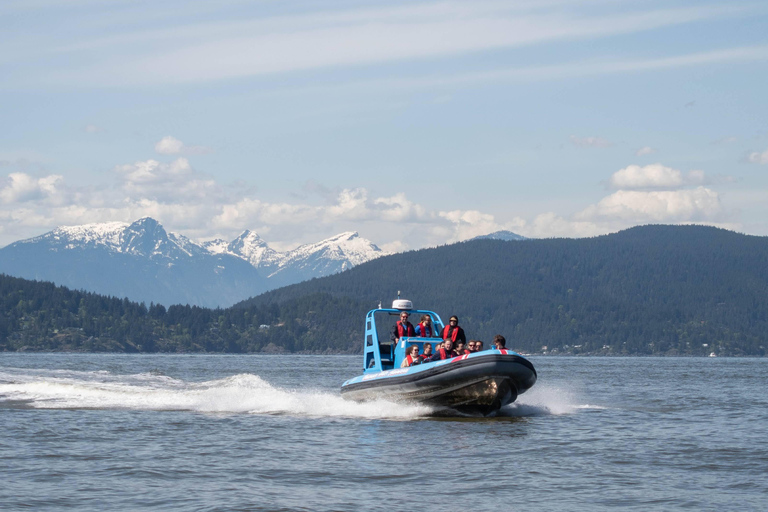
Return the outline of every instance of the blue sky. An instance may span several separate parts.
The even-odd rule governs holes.
[[[502,229],[533,237],[593,236],[648,223],[705,223],[756,235],[768,235],[768,6],[765,2],[713,1],[515,1],[425,2],[5,0],[0,11],[0,246],[43,233],[56,226],[155,217],[169,229],[197,239],[232,238],[246,228],[257,232],[279,250],[353,229],[386,249],[396,251],[447,243]]]

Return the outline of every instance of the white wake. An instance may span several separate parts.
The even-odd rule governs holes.
[[[395,419],[408,419],[428,416],[433,410],[426,406],[377,401],[358,403],[345,400],[336,392],[303,389],[299,390],[279,388],[252,374],[241,374],[221,379],[203,382],[188,382],[164,376],[148,374],[117,375],[106,372],[78,372],[58,370],[26,370],[22,371],[0,371],[0,401],[17,401],[34,408],[77,409],[117,409],[171,411],[192,411],[210,413],[281,414],[320,417],[345,417]]]

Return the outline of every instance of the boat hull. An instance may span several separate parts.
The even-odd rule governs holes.
[[[472,412],[487,414],[515,401],[517,396],[533,386],[537,377],[534,367],[528,360],[513,352],[495,350],[414,366],[406,369],[392,370],[364,375],[346,382],[340,390],[344,398],[359,401],[379,399],[414,402]]]

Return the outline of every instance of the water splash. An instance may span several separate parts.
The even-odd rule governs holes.
[[[428,416],[433,410],[427,406],[395,403],[381,400],[362,403],[351,402],[341,398],[338,393],[318,390],[276,388],[255,374],[242,374],[206,382],[187,382],[165,376],[151,374],[117,375],[102,372],[38,371],[0,372],[0,401],[24,402],[26,406],[33,408],[76,409],[117,409],[171,411],[191,411],[211,413],[281,414],[320,417],[347,417],[393,419],[409,419]]]
[[[581,405],[576,393],[571,389],[564,389],[560,387],[543,385],[539,384],[524,394],[519,396],[516,402],[502,408],[496,416],[518,417],[571,414],[580,409],[593,408],[597,406]]]
[[[463,416],[455,411],[414,404],[406,404],[382,400],[360,403],[344,400],[336,391],[280,388],[253,374],[242,374],[204,382],[187,382],[154,372],[124,375],[104,371],[38,370],[4,368],[0,373],[0,402],[11,401],[31,408],[68,409],[116,409],[170,411],[189,411],[228,414],[279,414],[314,417],[341,417],[404,420],[437,416]],[[523,417],[571,414],[584,409],[602,409],[603,407],[583,403],[572,389],[539,384],[518,398],[516,402],[502,408],[495,416],[502,417]]]

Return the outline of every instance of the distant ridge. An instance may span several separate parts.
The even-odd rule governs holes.
[[[535,354],[621,355],[767,356],[768,346],[768,237],[753,237],[705,226],[643,226],[608,235],[585,239],[550,239],[516,243],[494,240],[472,241],[377,258],[338,274],[277,289],[227,309],[209,309],[176,305],[166,308],[157,304],[148,307],[131,302],[0,275],[0,352],[42,350],[144,352],[262,352],[361,353],[365,312],[396,297],[399,290],[419,308],[435,310],[444,320],[456,313],[469,339],[491,340],[497,332],[506,336],[509,348]],[[391,327],[386,321],[379,327],[386,337]]]
[[[399,291],[418,308],[433,309],[444,317],[457,314],[469,337],[487,340],[497,333],[504,334],[514,347],[530,352],[610,354],[696,354],[765,355],[768,351],[768,264],[768,237],[749,236],[709,226],[681,226],[653,225],[635,227],[613,234],[581,239],[533,239],[520,244],[494,240],[479,240],[392,255],[362,264],[345,273],[276,289],[234,306],[243,307],[291,304],[322,295],[359,301],[359,310],[375,308],[380,299],[386,305]],[[359,319],[347,317],[348,323],[359,323]]]
[[[505,230],[501,230],[485,235],[478,236],[471,239],[472,240],[476,240],[489,239],[507,241],[516,241],[529,240],[529,238],[522,236],[510,231]]]
[[[183,235],[166,231],[154,218],[146,217],[132,223],[114,222],[61,227],[39,236],[14,243],[0,250],[0,272],[23,278],[50,281],[68,287],[150,303],[170,304],[188,304],[207,307],[223,307],[281,286],[340,272],[385,254],[381,249],[355,232],[346,232],[316,243],[304,245],[284,253],[273,250],[258,234],[247,230],[231,241],[217,240],[197,244]]]

